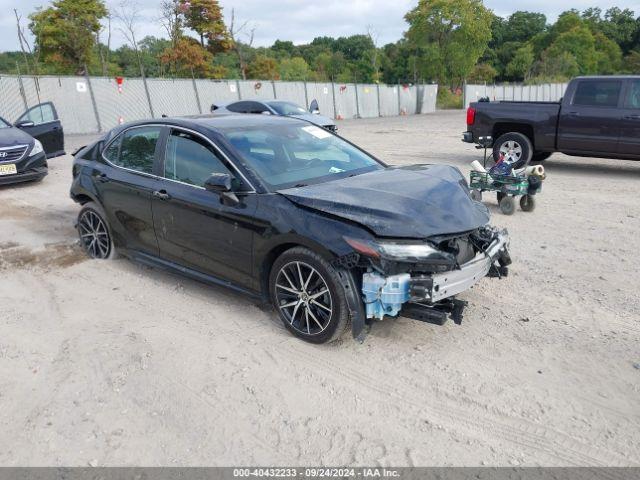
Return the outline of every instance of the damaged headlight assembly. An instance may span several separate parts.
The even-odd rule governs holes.
[[[505,276],[510,259],[508,253],[508,233],[487,227],[487,231],[478,231],[474,235],[485,234],[472,240],[476,245],[475,255],[459,265],[454,254],[437,248],[428,242],[407,241],[368,240],[344,238],[357,254],[370,260],[370,265],[362,275],[362,297],[366,312],[366,318],[382,320],[386,316],[401,315],[430,323],[443,324],[449,315],[458,324],[461,320],[465,302],[454,298],[457,294],[467,290],[485,276]]]
[[[450,253],[440,250],[425,242],[413,242],[375,241],[356,239],[344,237],[345,241],[357,252],[362,255],[375,259],[382,259],[406,263],[428,263],[436,265],[441,265],[454,266],[456,262],[455,257]]]

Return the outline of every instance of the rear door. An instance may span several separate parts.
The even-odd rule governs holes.
[[[230,281],[237,285],[248,287],[252,284],[252,252],[254,225],[253,215],[256,209],[256,195],[248,184],[233,168],[222,154],[209,140],[198,134],[174,127],[168,135],[164,154],[164,168],[162,174],[164,179],[152,201],[153,216],[161,257],[167,260],[216,277]],[[234,189],[241,203],[233,206],[224,204],[220,195],[203,189],[204,183],[212,173],[228,173],[234,177]]]
[[[623,81],[619,79],[599,79],[595,78],[579,80],[573,96],[568,103],[563,104],[560,114],[558,133],[558,150],[568,152],[603,154],[616,154],[620,135],[620,106]]]
[[[117,243],[127,249],[158,256],[158,246],[153,224],[151,200],[153,192],[159,188],[159,180],[157,176],[161,165],[158,156],[166,129],[157,125],[145,125],[127,129],[108,144],[102,154],[105,163],[97,164],[92,174],[100,200]]]
[[[621,114],[621,130],[620,139],[618,145],[618,153],[625,156],[630,155],[640,157],[640,79],[629,79],[627,83],[624,96],[623,107]]]
[[[19,117],[14,126],[24,131],[41,142],[48,158],[64,154],[64,138],[63,129],[55,107],[51,102],[46,102],[30,108]]]

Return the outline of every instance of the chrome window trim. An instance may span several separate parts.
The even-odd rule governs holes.
[[[30,145],[28,144],[22,144],[20,145],[16,145],[8,147],[0,147],[0,151],[11,150],[15,149],[24,148],[24,151],[23,151],[21,156],[16,159],[10,160],[4,160],[0,159],[0,163],[4,164],[5,163],[16,163],[24,159],[27,154],[28,151],[30,151]]]
[[[242,192],[233,192],[242,194],[245,193],[257,193],[255,188],[253,185],[229,158],[214,142],[202,134],[196,131],[190,129],[186,127],[182,127],[175,125],[171,125],[171,128],[181,130],[195,135],[203,139],[211,145],[214,149],[231,167],[242,179],[251,189],[250,191]],[[203,187],[182,182],[177,180],[169,179],[163,176],[162,178],[166,180],[172,181],[186,185],[188,185],[207,190]]]
[[[219,149],[212,141],[202,134],[186,127],[182,127],[174,124],[157,124],[152,124],[135,125],[122,130],[107,143],[102,150],[101,155],[102,159],[109,165],[113,167],[144,176],[173,182],[199,189],[207,190],[203,187],[167,178],[163,176],[159,176],[151,173],[143,172],[114,164],[103,154],[111,145],[114,142],[127,132],[136,128],[153,127],[166,127],[183,130],[196,135],[202,138],[212,146],[227,162],[251,189],[251,191],[233,192],[237,194],[253,194],[258,193],[253,185],[229,158],[226,154]]]
[[[137,125],[129,127],[123,130],[117,135],[112,138],[104,147],[101,152],[101,156],[105,162],[109,165],[113,167],[144,176],[148,177],[157,178],[162,178],[154,174],[140,171],[125,167],[117,165],[110,161],[104,154],[104,153],[111,145],[114,142],[127,132],[134,129],[138,128],[151,127],[164,127],[167,125],[161,124],[147,124],[143,125]],[[155,163],[155,156],[154,161]]]

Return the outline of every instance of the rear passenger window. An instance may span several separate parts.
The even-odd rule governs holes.
[[[617,107],[622,85],[622,81],[600,80],[581,80],[578,84],[572,105],[590,106],[611,107]]]
[[[110,162],[117,166],[149,174],[153,173],[153,166],[154,162],[156,145],[160,135],[161,127],[139,127],[128,130],[108,146],[104,153],[105,158]]]

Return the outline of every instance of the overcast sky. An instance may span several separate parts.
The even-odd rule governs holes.
[[[290,40],[296,43],[306,43],[318,36],[345,36],[366,32],[369,24],[378,35],[380,45],[395,41],[400,38],[406,27],[403,16],[408,10],[417,4],[417,0],[220,0],[228,22],[232,7],[236,12],[236,19],[250,21],[256,26],[254,46],[269,46],[277,39]],[[605,10],[610,7],[630,8],[640,15],[640,0],[569,0],[565,1],[551,0],[485,0],[485,4],[498,15],[507,16],[515,10],[525,10],[543,12],[551,22],[563,11],[572,8],[583,10],[591,6],[598,6]],[[19,46],[16,35],[14,7],[24,18],[37,7],[49,5],[49,0],[0,0],[3,7],[0,11],[0,51],[18,50]],[[160,0],[138,0],[144,20],[139,27],[139,36],[151,35],[162,36],[164,32],[157,20]],[[116,31],[113,36],[112,44],[115,48],[124,42],[124,38]],[[119,0],[106,0],[109,7],[117,6]]]

